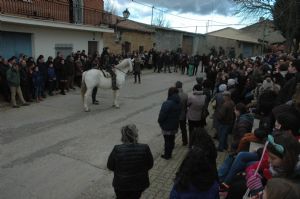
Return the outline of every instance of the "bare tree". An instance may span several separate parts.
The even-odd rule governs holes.
[[[116,15],[117,12],[116,9],[114,2],[111,0],[105,0],[104,3],[104,10],[113,14]]]
[[[161,27],[170,27],[170,21],[167,20],[163,12],[159,12],[159,13],[154,19],[154,25]]]
[[[265,17],[269,18],[272,14],[274,7],[273,8],[274,0],[233,0],[237,7],[235,13],[236,15],[240,16],[244,19],[250,20],[248,19],[258,20],[254,17]]]

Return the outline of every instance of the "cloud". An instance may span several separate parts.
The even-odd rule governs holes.
[[[173,11],[177,12],[181,14],[190,13],[201,15],[217,14],[227,16],[232,14],[233,3],[232,0],[167,0],[169,1],[163,0],[134,0],[133,2],[130,0],[112,0],[118,3],[120,5],[126,5],[130,4],[131,6],[135,4],[138,5],[138,3],[148,4],[149,5],[153,5],[158,8],[165,10]],[[145,10],[148,7],[144,6]],[[139,10],[142,12],[143,10]]]

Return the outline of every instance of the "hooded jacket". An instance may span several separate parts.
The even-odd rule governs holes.
[[[179,126],[179,119],[181,111],[180,99],[177,93],[173,95],[168,97],[168,98],[162,105],[159,115],[158,122],[162,130],[167,131],[177,130]]]
[[[187,103],[188,108],[187,115],[187,119],[193,121],[199,121],[203,118],[201,118],[203,108],[207,108],[205,107],[206,99],[206,95],[204,95],[203,91],[195,91],[194,90],[193,95],[189,96]]]

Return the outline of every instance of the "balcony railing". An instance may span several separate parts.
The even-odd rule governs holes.
[[[48,20],[64,22],[89,25],[98,26],[102,24],[110,25],[112,22],[112,17],[111,13],[106,12],[102,10],[95,8],[82,7],[71,5],[67,3],[63,2],[59,2],[56,0],[0,0],[0,14],[6,14],[20,16],[31,18]]]

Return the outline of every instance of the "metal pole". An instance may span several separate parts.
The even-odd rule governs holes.
[[[195,33],[197,33],[197,25],[196,28]]]
[[[151,21],[151,25],[153,25],[153,14],[154,6],[152,6],[152,10]]]

